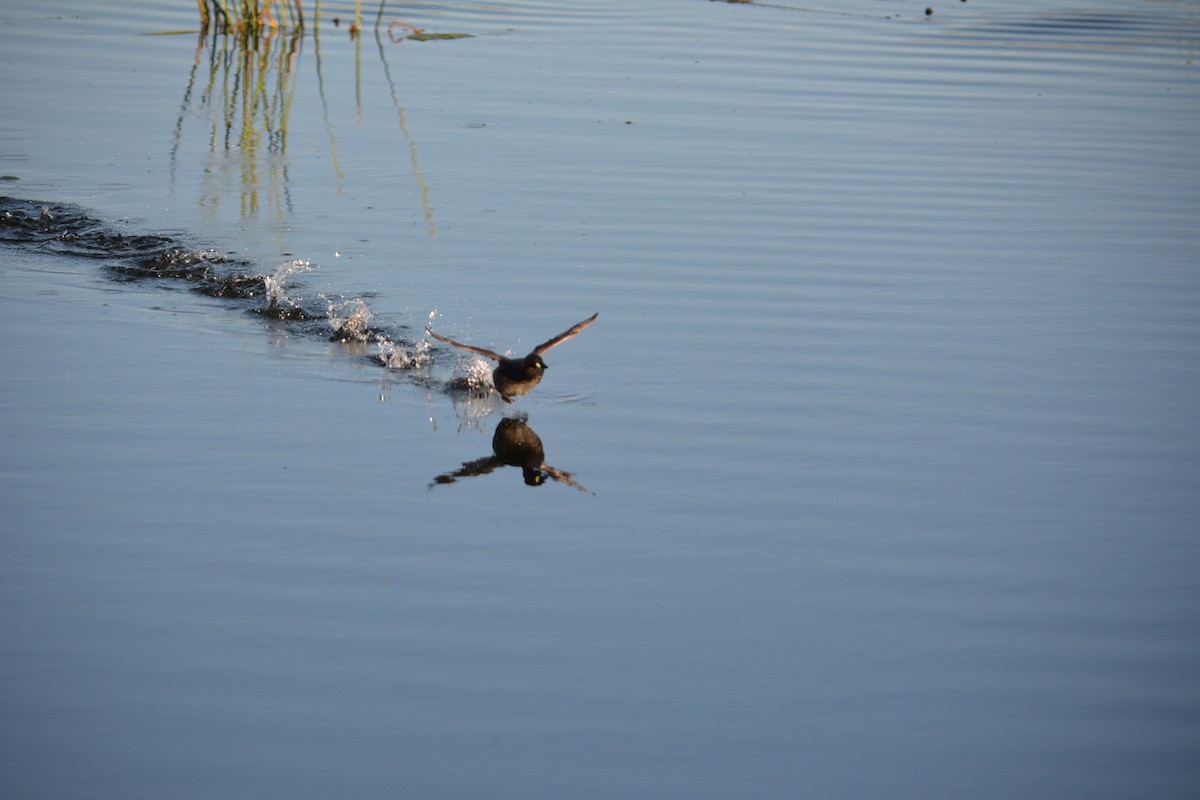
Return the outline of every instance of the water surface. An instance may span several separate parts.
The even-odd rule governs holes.
[[[384,29],[349,36],[349,3],[295,39],[283,35],[248,53],[225,37],[151,34],[197,27],[193,6],[138,1],[112,12],[11,2],[0,15],[0,55],[11,76],[0,88],[1,193],[95,223],[89,255],[29,236],[0,244],[0,416],[6,427],[0,471],[0,794],[122,797],[284,795],[757,797],[1193,797],[1200,782],[1198,447],[1200,179],[1196,4],[991,2],[925,5],[864,0],[822,9],[779,4],[619,2],[388,7]],[[598,323],[551,353],[543,385],[511,405],[448,386],[480,371],[475,358],[425,340],[424,327],[488,348],[521,353],[597,310]],[[120,237],[144,236],[254,279],[282,279],[275,305],[312,310],[312,320],[278,319],[266,290],[230,298],[174,276],[127,274],[132,256]],[[503,416],[522,416],[543,442],[546,462],[575,480],[528,487],[513,466],[439,485],[434,479],[488,455]],[[328,341],[356,308],[372,312],[363,341]],[[414,42],[408,27],[473,37]]]

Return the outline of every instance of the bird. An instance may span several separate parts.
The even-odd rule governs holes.
[[[452,346],[473,352],[498,362],[492,373],[493,384],[504,400],[510,403],[512,397],[526,394],[539,384],[547,367],[541,356],[548,350],[575,336],[597,319],[598,312],[564,332],[537,346],[527,355],[522,358],[510,358],[489,350],[457,342],[441,335],[427,327],[426,332],[433,337]]]

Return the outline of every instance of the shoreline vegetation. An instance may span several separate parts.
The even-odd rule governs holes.
[[[306,18],[301,0],[197,0],[203,32],[219,34],[234,34],[248,40],[270,38],[282,30],[302,31],[306,26]],[[469,38],[474,34],[462,33],[432,33],[398,21],[388,21],[388,35],[394,39],[393,30],[397,26],[408,31],[402,38],[421,41]],[[363,30],[363,13],[361,0],[355,0],[353,18],[349,25],[349,31],[352,37]],[[383,26],[387,0],[381,0],[372,27],[377,30]],[[315,0],[311,17],[314,29],[318,26],[322,16],[321,0]],[[335,27],[341,26],[340,14],[327,15]]]
[[[250,38],[269,36],[281,28],[303,28],[305,23],[301,0],[278,0],[259,3],[251,0],[197,0],[203,29],[219,33],[234,32]],[[314,21],[319,18],[321,3],[317,0],[315,7]],[[360,3],[356,2],[356,21],[361,20]]]

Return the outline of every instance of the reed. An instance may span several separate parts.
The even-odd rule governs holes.
[[[235,33],[253,39],[272,35],[281,28],[291,28],[302,29],[304,25],[304,15],[301,0],[203,0],[197,0],[202,24],[205,30],[211,30],[220,33]],[[316,12],[319,16],[321,3],[317,0]]]
[[[203,31],[207,33],[235,36],[245,42],[253,42],[272,38],[282,30],[303,31],[306,20],[301,0],[197,0]],[[463,33],[429,32],[397,20],[391,20],[386,25],[388,38],[395,42],[402,40],[427,41],[471,38],[473,34]],[[362,0],[355,0],[353,18],[348,27],[352,38],[364,30],[362,14]],[[380,0],[374,23],[376,32],[383,28],[387,0]],[[321,1],[314,0],[311,17],[315,31],[319,25],[321,17]],[[409,32],[398,37],[392,33],[395,28],[405,29]],[[339,15],[333,14],[332,19],[335,26],[339,24]]]

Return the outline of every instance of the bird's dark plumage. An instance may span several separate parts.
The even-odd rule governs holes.
[[[494,386],[505,400],[528,393],[540,382],[547,367],[541,356],[550,349],[575,336],[599,317],[597,313],[562,333],[539,345],[530,353],[522,358],[509,358],[490,350],[460,343],[438,334],[427,327],[427,333],[439,340],[459,348],[473,352],[498,362],[492,374]]]

